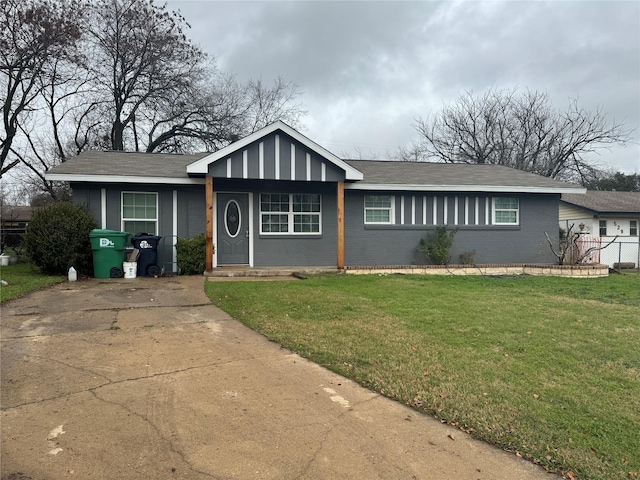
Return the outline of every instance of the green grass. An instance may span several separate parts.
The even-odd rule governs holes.
[[[574,279],[527,277],[367,276],[316,276],[299,282],[207,282],[206,291],[212,301],[245,324],[302,355],[383,394],[436,417],[489,442],[543,465],[547,470],[572,474],[582,479],[629,479],[640,471],[640,293],[640,276],[632,274],[599,279]]]
[[[66,278],[61,276],[48,276],[40,273],[31,265],[27,263],[18,263],[18,264],[0,267],[0,279],[7,282],[9,286],[0,286],[0,302],[4,302],[16,298],[20,297],[38,289],[52,285],[66,280]]]

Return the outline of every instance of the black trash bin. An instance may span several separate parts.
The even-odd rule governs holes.
[[[159,274],[160,270],[157,264],[157,257],[158,243],[162,237],[145,233],[138,233],[132,237],[131,242],[135,249],[138,249],[139,253],[137,261],[137,276],[155,276]]]

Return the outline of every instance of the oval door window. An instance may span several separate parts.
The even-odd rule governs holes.
[[[227,204],[225,208],[225,224],[226,230],[228,235],[233,238],[237,236],[240,229],[241,224],[240,209],[238,203],[234,200],[230,200]]]

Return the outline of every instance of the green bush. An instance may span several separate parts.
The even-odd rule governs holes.
[[[92,275],[93,271],[92,253],[89,236],[91,230],[98,227],[91,214],[82,206],[65,203],[59,203],[37,209],[26,230],[24,237],[24,248],[32,263],[40,269],[42,273],[50,275],[66,275],[72,265],[80,274]]]
[[[177,257],[177,263],[181,275],[202,275],[206,268],[206,240],[204,234],[200,234],[192,238],[178,238],[176,247]]]
[[[453,239],[458,229],[448,230],[446,226],[439,226],[424,239],[421,238],[418,250],[426,254],[430,260],[439,265],[444,265],[450,263],[451,257],[449,253],[453,243]]]

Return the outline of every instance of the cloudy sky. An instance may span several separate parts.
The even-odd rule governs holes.
[[[199,0],[171,0],[168,7],[180,10],[192,27],[189,36],[214,58],[222,71],[235,73],[239,79],[260,78],[267,82],[279,76],[298,85],[303,93],[301,99],[308,113],[303,119],[305,135],[339,156],[356,154],[383,159],[400,146],[408,146],[418,136],[412,126],[416,118],[428,116],[459,97],[464,90],[482,93],[489,88],[525,88],[547,92],[556,108],[565,109],[570,99],[578,97],[580,105],[592,111],[601,106],[611,120],[624,120],[631,129],[640,125],[640,1],[508,1],[414,2],[392,1],[297,1],[219,2]],[[633,134],[633,143],[589,157],[601,166],[630,173],[640,173],[640,127]]]

